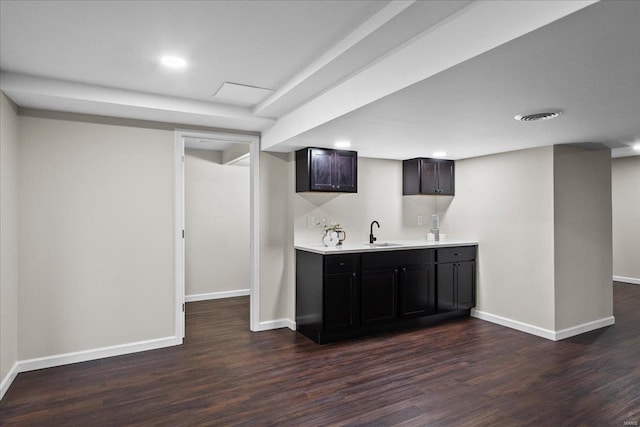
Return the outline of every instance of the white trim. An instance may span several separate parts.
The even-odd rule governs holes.
[[[194,294],[185,296],[185,302],[190,302],[210,300],[229,298],[242,296],[246,296],[250,295],[250,289],[241,289],[243,290],[224,291],[209,293]]]
[[[176,131],[174,139],[174,335],[184,338],[185,334],[185,314],[184,310],[185,280],[185,247],[183,230],[185,229],[184,194],[184,138],[181,132]]]
[[[0,383],[0,400],[2,399],[16,377],[18,373],[18,362],[15,362],[7,374]]]
[[[621,276],[615,276],[614,274],[613,279],[613,281],[626,282],[624,283],[636,284],[640,285],[640,278],[633,278]]]
[[[514,329],[551,340],[555,340],[555,334],[553,331],[518,321],[493,314],[472,309],[471,312],[471,316],[476,318],[494,323]]]
[[[110,357],[163,348],[182,344],[182,338],[179,336],[173,336],[130,343],[75,352],[25,360],[18,362],[18,372],[23,372],[88,361]]]
[[[182,312],[182,305],[184,301],[184,282],[185,278],[184,259],[184,241],[181,236],[184,228],[184,169],[183,162],[185,137],[194,137],[229,141],[233,142],[250,144],[250,264],[250,331],[256,331],[260,330],[259,320],[260,316],[260,237],[259,176],[260,140],[259,136],[216,132],[193,131],[184,129],[175,129],[175,142],[176,146],[174,163],[176,171],[174,175],[175,207],[174,242],[175,274],[175,289],[176,331],[180,322],[182,335],[184,338],[184,312]]]
[[[250,224],[250,262],[251,266],[250,287],[250,331],[261,331],[259,322],[260,316],[260,279],[261,275],[260,260],[260,250],[261,246],[260,231],[260,159],[261,139],[257,137],[252,140],[250,148],[250,187],[251,185],[250,204],[251,217]]]
[[[75,352],[25,360],[16,362],[0,384],[0,399],[2,398],[16,377],[18,373],[82,362],[122,355],[174,346],[182,344],[182,337],[178,336],[160,338],[125,344],[106,347]]]
[[[296,332],[296,323],[289,319],[275,319],[277,320],[266,321],[260,322],[258,331],[264,331],[283,328],[288,328]]]
[[[556,341],[615,324],[615,320],[613,316],[600,319],[557,331],[554,331],[511,319],[489,313],[471,309],[471,316],[483,320],[504,326],[550,340]]]
[[[560,330],[555,332],[555,340],[560,340],[605,327],[615,324],[615,318],[612,316],[607,317],[585,323],[568,328]]]

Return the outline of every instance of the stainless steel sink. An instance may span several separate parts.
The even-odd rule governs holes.
[[[399,246],[403,246],[400,244],[388,242],[378,242],[380,243],[377,243],[367,244],[372,247],[386,247]]]

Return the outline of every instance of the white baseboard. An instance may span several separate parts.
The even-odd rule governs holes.
[[[636,284],[640,285],[640,279],[638,278],[633,278],[621,276],[615,276],[614,274],[613,279],[613,281],[623,282],[632,284]]]
[[[173,336],[125,344],[87,350],[76,352],[31,359],[18,362],[18,372],[23,372],[81,362],[116,356],[150,350],[173,346],[182,344],[182,338]]]
[[[534,335],[554,341],[555,335],[553,331],[508,318],[481,311],[472,308],[471,312],[471,316],[476,318],[494,323],[514,329]]]
[[[76,352],[43,357],[25,360],[16,362],[7,376],[2,380],[0,394],[0,400],[18,374],[18,373],[87,361],[156,349],[178,345],[182,344],[183,339],[173,336],[168,337],[100,348]]]
[[[2,399],[12,383],[16,377],[18,373],[18,362],[15,362],[7,374],[0,383],[0,400]]]
[[[185,297],[185,302],[191,302],[209,300],[228,298],[242,296],[246,296],[250,295],[250,289],[241,289],[243,290],[226,291],[207,293],[187,295]]]
[[[612,315],[608,317],[604,318],[578,325],[568,328],[560,330],[555,332],[556,338],[555,340],[560,340],[598,329],[615,324],[615,319]]]
[[[282,328],[288,328],[294,331],[296,330],[296,326],[295,322],[294,322],[289,319],[278,319],[276,320],[260,322],[258,331],[264,331]]]
[[[485,312],[472,309],[471,316],[476,318],[494,323],[514,329],[537,336],[554,341],[561,340],[587,332],[615,324],[615,318],[612,316],[578,325],[557,331],[553,331],[548,329],[542,328],[522,322]]]

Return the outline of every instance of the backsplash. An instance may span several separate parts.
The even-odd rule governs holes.
[[[376,235],[380,241],[395,239],[426,239],[432,214],[438,214],[441,219],[441,232],[447,233],[444,213],[454,197],[444,196],[402,196],[402,162],[397,160],[372,159],[360,157],[358,167],[358,194],[296,193],[294,197],[294,243],[321,243],[322,227],[309,228],[309,225],[324,221],[328,224],[338,222],[347,233],[346,243],[364,242],[368,240],[370,221],[377,220],[380,224],[380,230],[376,229]],[[418,225],[418,216],[422,216],[422,225]]]

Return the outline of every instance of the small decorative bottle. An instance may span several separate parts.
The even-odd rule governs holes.
[[[440,240],[439,231],[439,220],[438,215],[434,214],[431,217],[431,226],[430,233],[434,235],[434,239],[435,241],[439,241]]]

